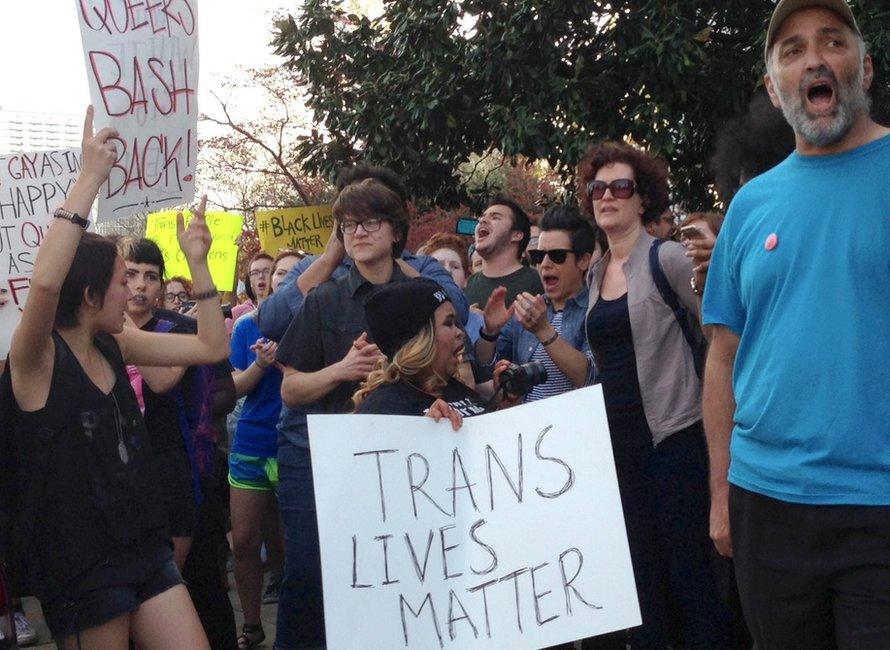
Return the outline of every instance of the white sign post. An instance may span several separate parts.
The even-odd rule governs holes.
[[[81,165],[81,153],[79,149],[64,149],[0,154],[0,355],[4,360],[8,353],[13,330],[17,326],[28,295],[33,265],[54,211],[62,205],[75,181]]]
[[[197,150],[198,25],[197,0],[166,0],[162,2],[134,2],[127,0],[75,0],[82,38],[91,97],[95,110],[95,130],[110,126],[116,128],[121,136],[115,141],[119,156],[99,194],[98,221],[108,221],[193,201]]]
[[[491,414],[466,419],[460,432],[428,418],[361,415],[309,415],[309,430],[321,550],[327,642],[329,648],[541,648],[641,624],[601,389],[593,387]]]

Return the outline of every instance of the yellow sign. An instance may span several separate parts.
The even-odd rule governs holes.
[[[261,249],[274,256],[281,248],[299,249],[312,254],[320,254],[332,232],[334,223],[331,205],[315,205],[281,209],[256,211],[255,216]]]
[[[208,257],[208,265],[214,283],[222,292],[234,289],[238,252],[238,240],[241,234],[243,223],[243,215],[223,212],[207,212],[206,221],[212,235],[212,242]],[[191,279],[187,263],[179,246],[176,234],[176,219],[177,211],[163,211],[147,215],[146,237],[156,242],[161,250],[164,258],[166,277],[181,276]],[[188,213],[185,220],[187,225],[192,214]]]

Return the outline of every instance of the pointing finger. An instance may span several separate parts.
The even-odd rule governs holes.
[[[93,137],[93,130],[94,108],[92,104],[87,107],[83,128],[83,140],[85,141]]]

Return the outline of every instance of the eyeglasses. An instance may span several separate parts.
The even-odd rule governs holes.
[[[189,296],[187,292],[184,291],[176,293],[165,293],[165,300],[171,302],[175,300],[179,300],[180,302],[184,302],[188,300]]]
[[[548,250],[534,249],[528,251],[529,258],[535,266],[540,265],[544,260],[545,256],[549,257],[552,262],[556,264],[564,264],[569,253],[575,254],[576,251],[565,249],[554,249]]]
[[[384,220],[383,219],[374,217],[362,220],[363,221],[347,220],[340,223],[339,227],[342,233],[347,234],[354,234],[360,224],[367,234],[368,233],[378,231],[381,227]]]
[[[251,278],[266,277],[271,275],[271,268],[266,268],[262,269],[256,269],[249,271],[248,276]]]
[[[613,197],[619,199],[629,199],[635,194],[635,182],[630,179],[617,179],[608,183],[598,180],[592,180],[587,183],[586,189],[591,200],[601,200],[605,194],[606,188],[610,191]]]

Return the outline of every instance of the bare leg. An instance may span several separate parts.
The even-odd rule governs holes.
[[[260,555],[262,539],[263,520],[266,516],[268,491],[243,489],[230,486],[230,506],[233,541],[233,551],[235,562],[235,581],[244,616],[244,622],[248,625],[260,624],[260,614],[263,573]]]
[[[185,585],[178,585],[144,602],[131,616],[132,631],[135,644],[139,650],[164,650],[172,648],[187,648],[197,650],[209,650],[209,644]]]
[[[273,576],[280,578],[282,572],[284,560],[284,540],[278,507],[277,498],[274,492],[270,491],[267,494],[266,511],[263,521],[263,538],[267,551],[269,569]]]
[[[173,552],[174,556],[174,560],[178,569],[182,571],[184,565],[189,553],[192,542],[192,537],[173,537],[172,540],[174,547]]]
[[[73,634],[66,637],[59,643],[60,650],[127,650],[130,626],[130,615],[123,615],[101,625],[88,629],[77,634]]]

